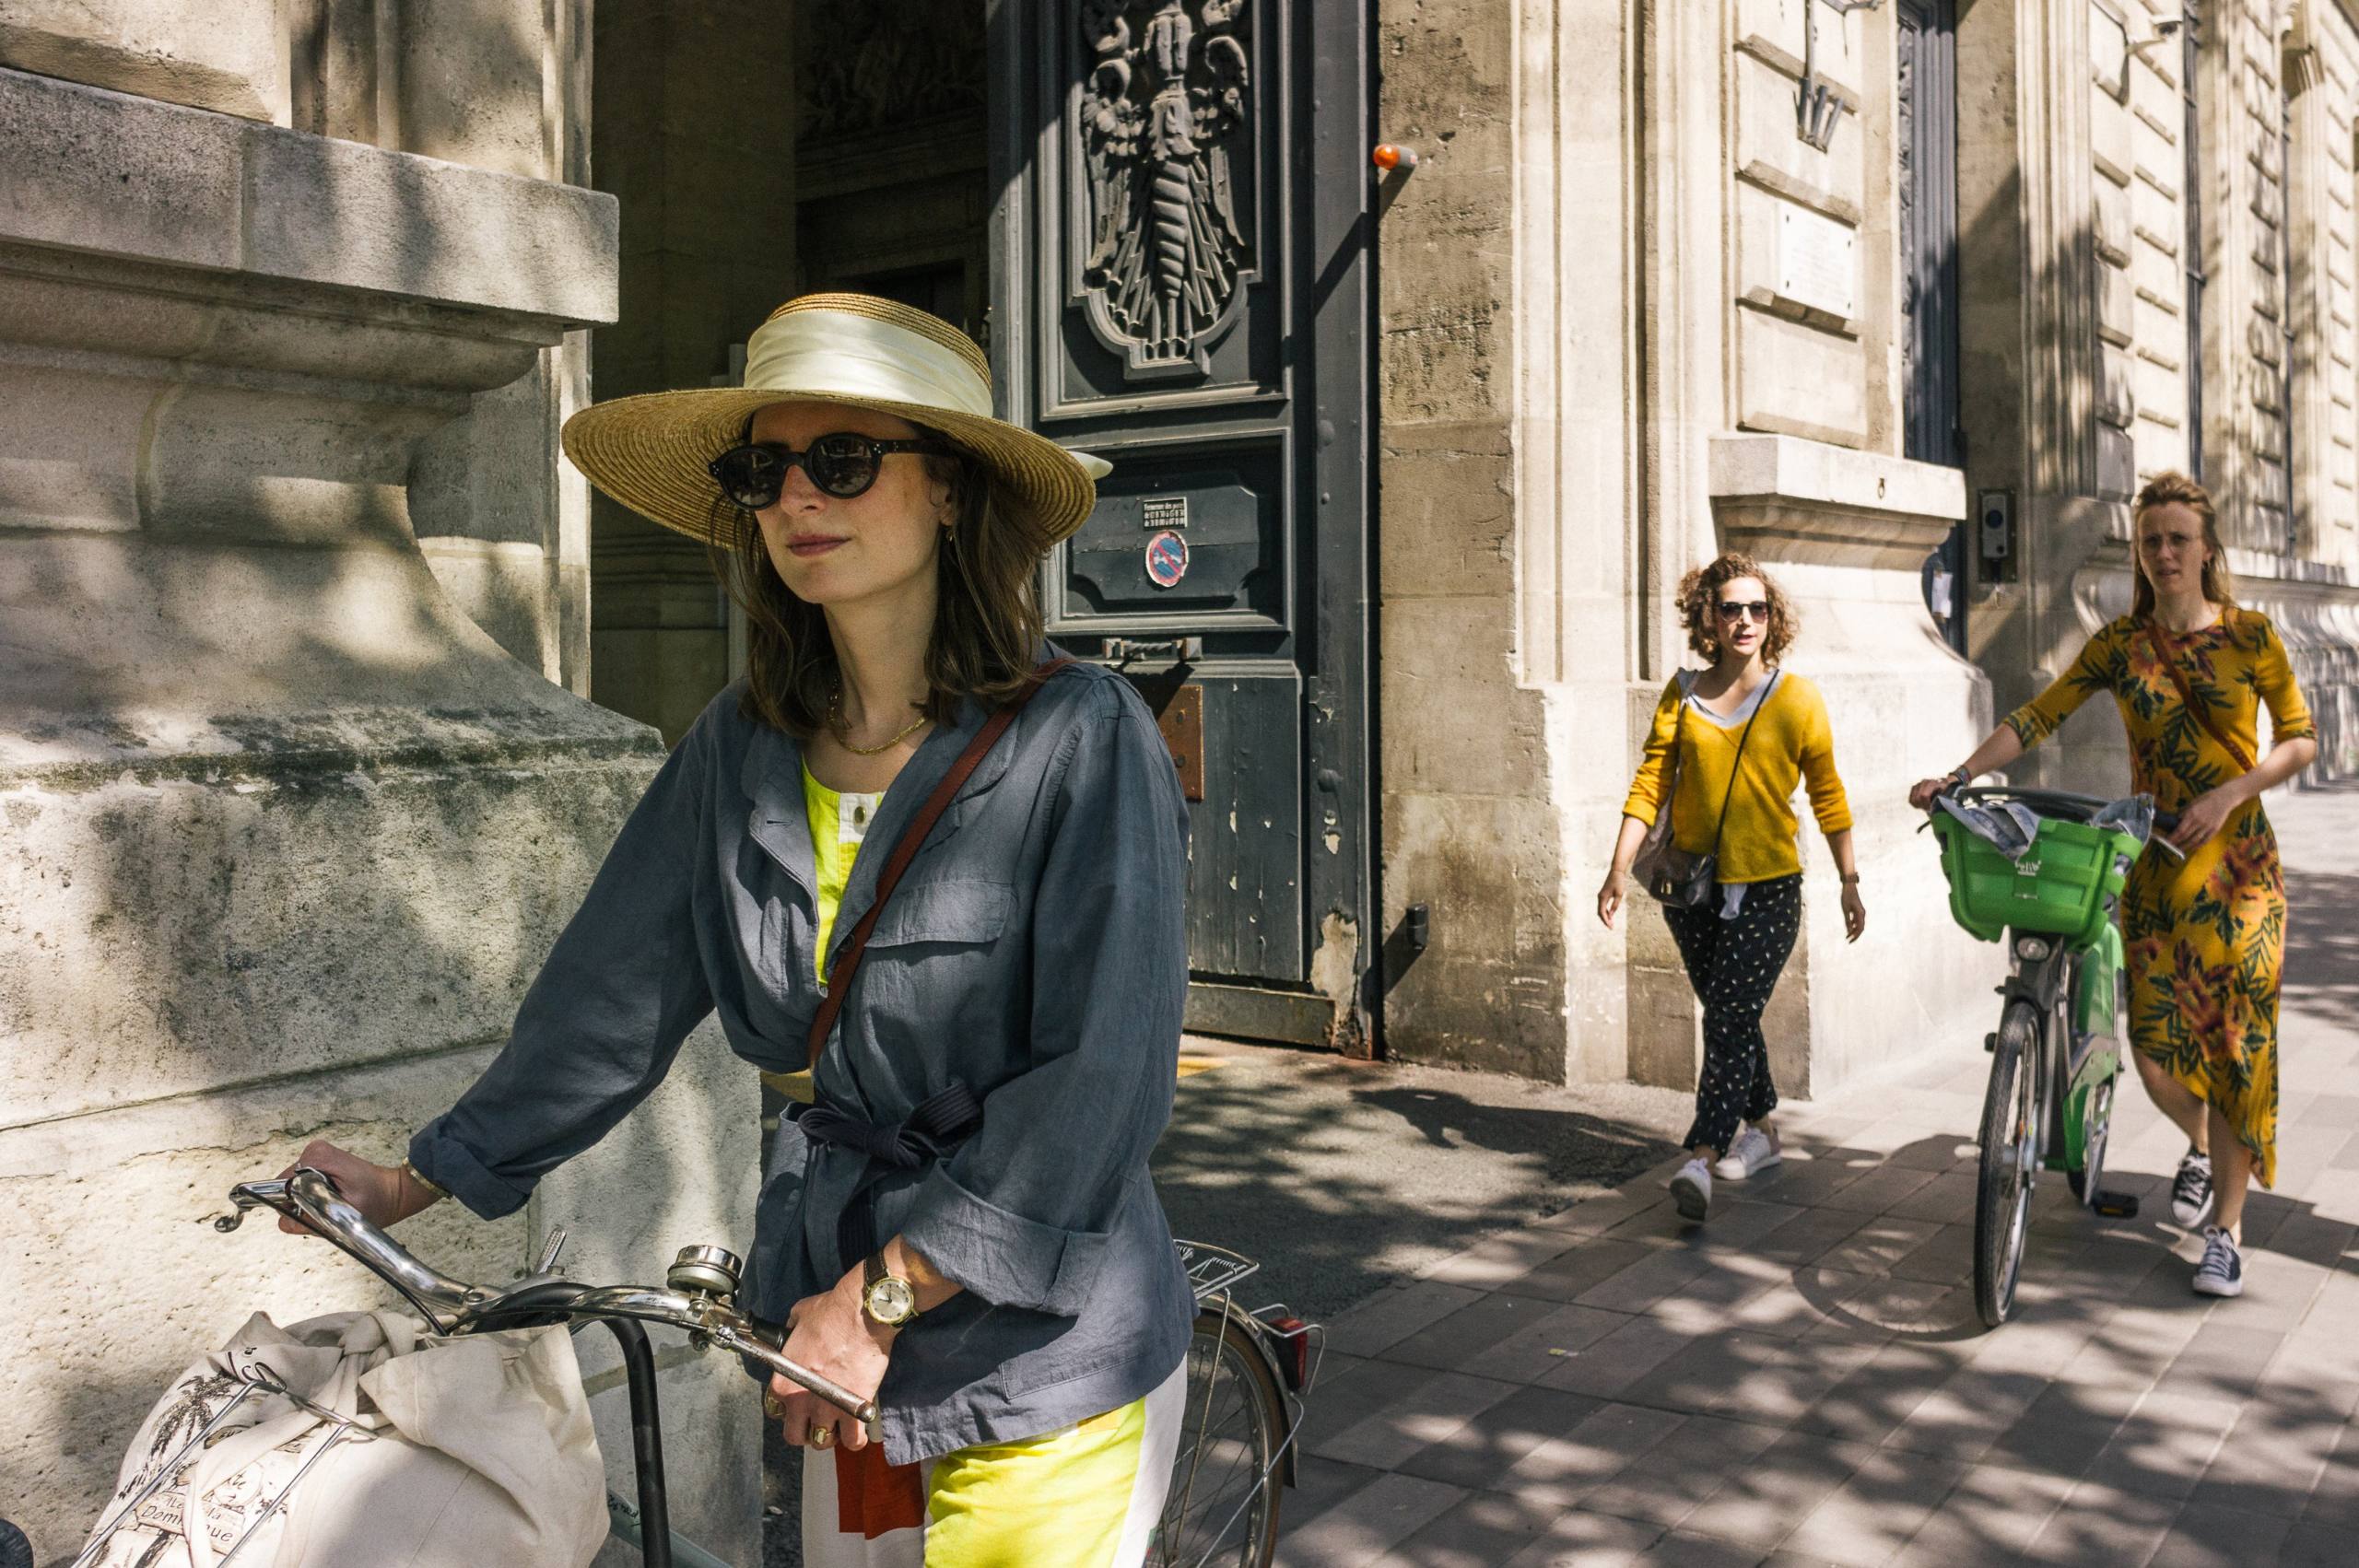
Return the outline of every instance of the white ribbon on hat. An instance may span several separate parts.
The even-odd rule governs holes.
[[[954,350],[904,327],[856,313],[813,308],[777,317],[757,329],[749,338],[743,387],[748,390],[777,390],[821,399],[830,395],[894,402],[992,418],[991,389],[970,363]]]

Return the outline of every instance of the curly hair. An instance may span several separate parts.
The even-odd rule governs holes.
[[[1765,664],[1777,665],[1799,631],[1799,617],[1778,583],[1748,555],[1731,552],[1685,574],[1678,587],[1677,603],[1690,649],[1707,660],[1717,661],[1721,651],[1718,634],[1718,594],[1723,584],[1749,576],[1762,582],[1771,610],[1761,650]]]
[[[960,698],[971,697],[988,708],[1006,702],[1025,687],[1045,630],[1037,589],[1039,556],[1024,544],[1020,531],[1000,524],[994,514],[999,504],[983,465],[964,451],[923,457],[928,478],[948,489],[955,520],[936,550],[937,607],[925,662],[930,693],[924,711],[939,724],[954,720]],[[754,517],[716,496],[710,555],[717,577],[745,614],[749,671],[740,707],[745,715],[806,741],[821,728],[841,675],[823,610],[794,596],[779,575]],[[921,438],[947,440],[940,432],[918,426]]]
[[[2145,573],[2135,538],[2136,522],[2154,508],[2173,504],[2184,505],[2196,513],[2201,522],[2206,558],[2200,579],[2204,599],[2226,610],[2235,608],[2234,582],[2219,533],[2215,507],[2205,486],[2189,475],[2175,470],[2156,474],[2139,492],[2132,503],[2133,617],[2142,619],[2153,614],[2158,598]]]

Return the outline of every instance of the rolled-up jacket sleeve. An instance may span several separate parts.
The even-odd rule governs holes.
[[[686,1036],[712,1007],[691,911],[696,854],[705,802],[706,744],[699,726],[669,758],[627,821],[583,900],[522,1003],[507,1044],[482,1077],[449,1110],[415,1134],[408,1153],[418,1170],[483,1218],[497,1218],[521,1207],[544,1174],[595,1143],[663,1080]]]
[[[986,1095],[981,1129],[920,1186],[900,1236],[945,1276],[990,1303],[1070,1316],[1078,1311],[1104,1258],[1107,1239],[1171,1113],[1187,981],[1185,915],[1187,815],[1169,754],[1141,704],[1125,691],[1113,710],[1080,720],[1070,737],[1034,913],[1030,1065]]]

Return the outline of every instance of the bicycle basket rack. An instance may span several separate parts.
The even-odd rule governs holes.
[[[217,1568],[227,1568],[267,1523],[286,1507],[296,1489],[321,1458],[347,1437],[367,1443],[376,1434],[351,1418],[323,1407],[288,1388],[262,1365],[251,1364],[226,1374],[239,1390],[210,1414],[200,1428],[166,1458],[154,1464],[134,1491],[97,1529],[71,1568],[86,1568],[99,1561],[111,1539],[126,1526],[141,1523],[139,1512],[167,1486],[241,1407],[258,1395],[276,1397],[320,1418],[329,1427],[325,1435],[315,1442],[288,1482],[252,1517],[237,1539],[214,1559]]]

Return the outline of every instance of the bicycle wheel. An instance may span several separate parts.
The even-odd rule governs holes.
[[[2011,1313],[2019,1277],[2038,1153],[2043,1085],[2037,1052],[2037,1017],[2030,1004],[2019,1001],[2007,1008],[1995,1045],[1982,1122],[1975,1233],[1975,1285],[1978,1312],[1987,1328],[1998,1328]]]
[[[1276,1469],[1287,1429],[1284,1396],[1249,1327],[1215,1305],[1200,1311],[1188,1352],[1186,1423],[1179,1445],[1164,1513],[1146,1559],[1148,1568],[1267,1568],[1274,1554],[1278,1524]]]

